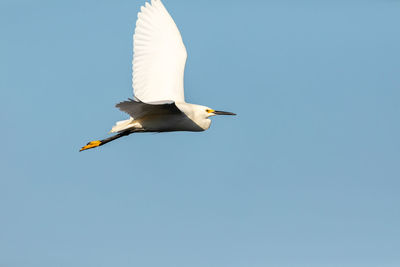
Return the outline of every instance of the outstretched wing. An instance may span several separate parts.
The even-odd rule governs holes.
[[[124,101],[117,104],[116,107],[122,111],[130,115],[134,119],[139,119],[148,116],[178,114],[182,113],[177,107],[173,101],[169,102],[151,103],[145,103],[129,99],[128,101]]]
[[[133,78],[133,85],[135,97],[146,103],[160,101],[171,100],[177,102],[184,102],[184,71],[187,55],[186,49],[184,45],[179,31],[174,21],[160,0],[151,0],[151,4],[147,3],[141,7],[141,12],[138,13],[134,37]]]

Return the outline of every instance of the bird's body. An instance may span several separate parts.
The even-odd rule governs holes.
[[[129,100],[116,105],[118,107],[129,114],[129,108],[133,109],[136,105],[143,111],[148,106],[150,110],[147,115],[143,115],[138,119],[131,118],[127,120],[120,122],[112,128],[111,132],[118,132],[129,129],[138,132],[160,132],[183,131],[195,131],[195,132],[207,130],[210,126],[212,120],[201,116],[199,110],[206,110],[207,108],[203,106],[183,102],[181,103],[153,104],[149,105],[135,101]],[[157,108],[157,112],[153,111]]]
[[[187,53],[177,26],[160,0],[151,0],[151,4],[147,2],[138,14],[134,37],[133,77],[132,81],[135,99],[130,99],[115,105],[122,111],[130,115],[129,119],[117,122],[110,132],[117,134],[109,138],[90,142],[80,150],[81,151],[102,145],[121,137],[137,132],[156,132],[189,131],[195,132],[207,130],[211,123],[210,117],[216,115],[236,115],[233,113],[214,110],[205,106],[186,103],[184,97],[183,79]]]

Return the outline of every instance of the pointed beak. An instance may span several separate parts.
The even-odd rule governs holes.
[[[214,111],[213,113],[216,115],[237,115],[235,113],[223,111]]]

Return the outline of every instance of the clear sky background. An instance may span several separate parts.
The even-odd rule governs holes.
[[[209,131],[198,133],[137,134],[82,153],[77,150],[88,141],[106,137],[114,122],[128,117],[113,106],[118,102],[132,96],[131,81],[132,35],[141,0],[100,1],[0,0],[0,267],[11,267],[126,267],[130,266],[169,267],[361,266],[400,267],[400,107],[400,2],[393,0],[312,1],[195,1],[163,0],[179,27],[189,54],[185,75],[186,101],[238,113],[237,117],[215,117]]]

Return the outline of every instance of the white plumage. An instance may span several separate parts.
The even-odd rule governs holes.
[[[160,0],[152,0],[151,4],[147,3],[141,7],[141,12],[139,12],[134,35],[133,80],[134,95],[139,100],[147,103],[170,100],[177,102],[184,102],[184,72],[187,55],[186,49],[183,43],[181,35],[174,21]]]
[[[234,113],[214,110],[205,106],[186,103],[184,96],[184,71],[187,57],[187,53],[180,33],[174,21],[160,0],[151,0],[151,4],[146,3],[138,14],[135,31],[133,38],[133,73],[132,82],[135,100],[124,101],[116,105],[121,111],[131,115],[129,119],[117,122],[111,131],[119,134],[102,140],[91,141],[79,151],[100,146],[126,135],[137,132],[159,132],[182,131],[203,131],[209,129],[211,122],[210,117],[216,115],[235,115]]]

